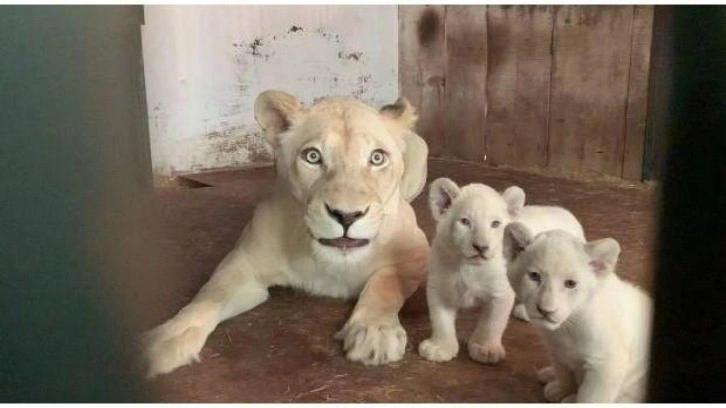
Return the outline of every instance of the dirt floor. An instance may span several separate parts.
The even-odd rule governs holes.
[[[154,381],[160,400],[171,402],[543,402],[542,389],[535,379],[535,370],[547,364],[547,357],[534,329],[527,323],[511,320],[503,338],[508,357],[497,366],[485,366],[468,359],[466,341],[476,322],[477,310],[462,312],[458,322],[459,337],[462,347],[459,356],[446,364],[424,361],[416,352],[417,344],[430,334],[424,293],[420,290],[408,302],[401,314],[401,321],[408,334],[407,352],[403,361],[383,367],[367,367],[344,359],[340,344],[331,337],[344,323],[354,303],[310,296],[284,288],[274,288],[270,300],[251,311],[221,324],[210,336],[201,354],[201,363],[183,367]],[[154,306],[143,316],[147,326],[162,322],[185,304],[206,280],[222,257],[232,248],[257,203],[269,193],[274,175],[271,168],[208,173],[191,176],[195,188],[164,188],[157,191],[154,211],[158,214],[162,228],[161,244],[173,268],[163,280],[151,280],[145,293],[153,295]],[[614,237],[622,246],[618,274],[650,288],[653,235],[656,218],[656,190],[642,185],[628,187],[621,184],[567,180],[508,170],[491,169],[480,165],[431,160],[429,170],[429,181],[444,175],[459,183],[482,182],[500,190],[515,183],[525,189],[528,203],[563,205],[571,210],[583,223],[588,239]],[[425,191],[414,203],[420,225],[431,239],[434,228],[426,203]]]

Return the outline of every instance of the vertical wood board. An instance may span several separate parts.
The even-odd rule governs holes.
[[[447,65],[445,95],[447,136],[445,154],[466,160],[483,161],[485,156],[485,133],[487,104],[486,97],[487,67],[487,6],[446,6],[446,33]]]
[[[554,6],[489,6],[487,25],[488,40],[487,99],[488,106],[486,130],[486,143],[487,161],[496,165],[505,164],[520,167],[531,167],[542,168],[546,166],[547,148],[551,47],[554,12]]]
[[[633,6],[557,6],[554,34],[549,127],[548,167],[572,173],[595,173],[621,176],[625,129],[626,99],[629,77],[631,32],[633,20]]]
[[[402,94],[417,108],[419,115],[417,131],[427,142],[431,156],[442,155],[445,144],[446,130],[446,116],[444,95],[446,62],[445,21],[445,5],[429,6],[417,6],[399,6],[399,81]]]
[[[622,178],[629,180],[641,180],[643,176],[643,161],[648,102],[648,92],[649,72],[653,26],[653,7],[637,5],[634,11],[631,54],[631,62],[629,78],[625,140],[623,159]]]

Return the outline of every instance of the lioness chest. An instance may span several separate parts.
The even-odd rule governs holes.
[[[375,268],[368,262],[327,262],[318,260],[309,259],[297,261],[293,263],[287,273],[290,286],[303,290],[311,294],[345,299],[357,297],[370,277],[375,272]]]

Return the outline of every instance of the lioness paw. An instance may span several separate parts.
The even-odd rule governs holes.
[[[360,362],[366,365],[379,365],[401,360],[404,354],[407,340],[406,332],[398,322],[387,324],[365,324],[349,321],[334,337],[339,340],[343,340],[343,348],[348,359],[352,361]]]
[[[430,361],[441,362],[448,361],[454,358],[458,354],[459,348],[458,342],[445,343],[443,342],[436,342],[431,339],[426,339],[419,344],[418,350],[420,355],[424,358]]]
[[[544,396],[546,401],[551,402],[562,402],[565,397],[569,395],[569,390],[563,389],[562,383],[556,380],[550,382],[545,385],[544,390]]]
[[[504,347],[499,343],[491,342],[479,344],[470,342],[468,346],[469,354],[472,359],[486,364],[494,364],[505,358],[506,354]]]
[[[144,357],[147,367],[147,378],[152,378],[160,374],[166,374],[181,366],[186,365],[199,360],[199,353],[203,346],[207,336],[207,332],[198,327],[190,327],[184,330],[179,333],[175,333],[170,330],[172,327],[168,325],[163,325],[144,335],[143,341],[144,345]]]

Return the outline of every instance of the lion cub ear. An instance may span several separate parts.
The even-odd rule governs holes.
[[[525,193],[523,189],[517,186],[510,186],[501,194],[503,198],[507,204],[509,215],[512,217],[517,217],[523,208],[525,203]]]
[[[527,226],[519,222],[513,222],[505,226],[503,238],[503,250],[505,258],[508,262],[515,260],[531,243],[533,239],[533,235]]]
[[[437,222],[440,218],[448,209],[459,194],[460,190],[457,184],[450,179],[446,178],[438,178],[431,183],[429,190],[429,203],[432,216]]]
[[[258,123],[264,132],[268,140],[273,146],[277,145],[279,135],[289,129],[291,125],[293,117],[301,111],[303,107],[302,103],[295,97],[285,92],[276,90],[266,90],[258,95],[255,102],[254,109],[255,118]]]
[[[621,248],[618,242],[612,238],[605,238],[589,242],[585,244],[584,248],[590,259],[589,265],[597,276],[601,277],[613,272],[618,259]]]
[[[381,115],[396,122],[401,126],[407,129],[412,130],[414,127],[418,118],[415,108],[411,105],[405,97],[400,97],[397,101],[392,104],[383,106],[380,110]]]

